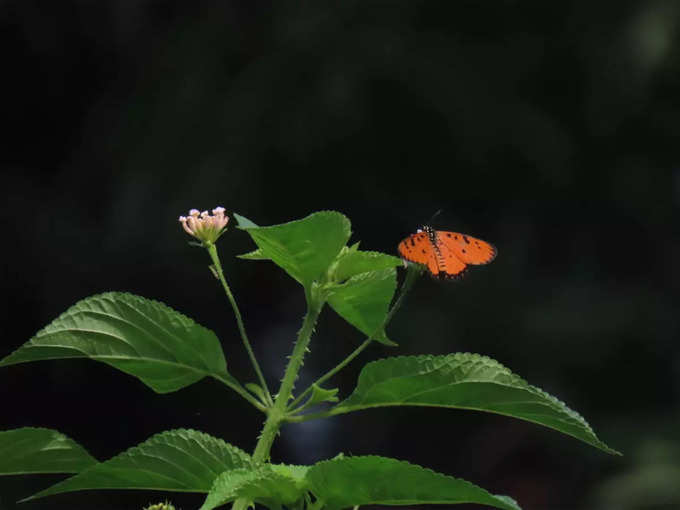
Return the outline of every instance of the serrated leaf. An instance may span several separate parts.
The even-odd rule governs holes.
[[[444,356],[411,356],[382,359],[365,365],[360,374],[357,386],[353,393],[332,410],[332,414],[340,414],[373,407],[407,405],[444,407],[485,411],[510,416],[546,426],[579,439],[608,453],[620,454],[599,440],[589,425],[582,417],[559,400],[536,387],[530,385],[501,364],[487,357],[466,353],[457,353]]]
[[[216,480],[200,510],[210,510],[240,498],[244,498],[274,509],[278,509],[283,505],[292,505],[301,499],[306,492],[304,479],[299,476],[306,474],[306,469],[291,470],[289,466],[281,467],[275,467],[271,465],[264,465],[251,469],[242,469],[229,471],[221,474]]]
[[[282,475],[284,475],[295,480],[298,485],[301,489],[307,487],[306,475],[311,466],[303,465],[274,464],[273,464],[270,464],[271,468],[276,472]]]
[[[32,474],[39,473],[77,473],[97,463],[96,459],[89,454],[84,448],[60,432],[48,429],[27,427],[12,430],[0,431],[0,475]]]
[[[311,214],[303,219],[267,227],[240,227],[251,235],[259,250],[240,257],[251,259],[269,259],[286,271],[294,279],[306,287],[323,276],[351,235],[349,220],[342,214],[330,210]]]
[[[71,358],[88,358],[106,363],[139,379],[158,393],[172,392],[194,383],[208,375],[223,380],[235,381],[227,372],[225,358],[219,342],[214,333],[162,303],[126,293],[110,292],[81,300],[36,334],[33,338],[0,362],[0,366],[39,360]]]
[[[339,255],[333,274],[334,280],[340,282],[358,274],[386,269],[394,268],[402,265],[401,259],[393,256],[378,252],[370,251],[359,251],[353,248],[355,245]]]
[[[252,467],[252,460],[248,454],[222,440],[194,430],[179,429],[161,433],[107,461],[95,465],[26,499],[30,500],[61,493],[92,489],[142,489],[193,492],[208,492],[217,476],[222,473],[229,470]]]
[[[428,469],[399,460],[374,456],[348,457],[319,462],[310,468],[306,477],[310,485],[311,492],[330,510],[352,507],[358,505],[406,505],[476,503],[506,510],[521,510],[510,498],[496,496],[469,482],[438,473]]]
[[[384,328],[384,324],[396,287],[396,272],[395,268],[390,268],[372,272],[359,274],[350,278],[344,283],[333,286],[328,299],[329,305],[342,317],[366,335],[386,345],[397,345],[387,337]]]

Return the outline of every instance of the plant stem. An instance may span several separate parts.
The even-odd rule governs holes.
[[[398,298],[387,314],[381,326],[358,347],[337,365],[310,385],[289,405],[289,409],[294,409],[312,390],[313,385],[319,386],[340,371],[362,352],[365,348],[369,346],[375,336],[386,327],[403,303],[406,295],[410,290],[417,277],[421,274],[421,270],[416,266],[409,266],[405,279],[401,286]],[[294,413],[301,410],[299,407]]]
[[[240,335],[254,369],[256,373],[269,405],[273,405],[273,401],[265,379],[256,358],[246,333],[241,314],[234,297],[226,281],[216,247],[213,243],[207,245],[207,249],[215,268],[218,277],[229,300],[235,315]]]
[[[259,410],[266,413],[268,408],[264,405],[249,392],[238,383],[238,381],[234,380],[231,376],[227,377],[223,375],[217,374],[211,374],[213,377],[232,389]]]
[[[315,303],[313,298],[308,303],[308,310],[305,317],[283,378],[280,389],[273,407],[272,407],[253,455],[253,461],[262,462],[267,459],[275,436],[285,416],[287,404],[291,394],[300,369],[303,363],[303,358],[309,344],[316,321],[321,310],[321,303]]]
[[[280,427],[286,417],[286,408],[305,355],[319,314],[324,304],[324,298],[314,289],[306,293],[307,301],[307,312],[300,330],[282,380],[281,386],[272,407],[268,409],[268,415],[252,456],[254,462],[259,463],[265,462],[269,457],[271,448]],[[235,501],[232,510],[245,510],[248,504],[248,500],[243,498]]]
[[[320,385],[341,370],[365,349],[373,341],[372,337],[369,337],[358,347],[342,361],[332,369],[319,378],[306,389],[290,404],[289,408],[294,409],[312,390],[312,385]],[[300,411],[302,409],[298,407],[294,412]]]

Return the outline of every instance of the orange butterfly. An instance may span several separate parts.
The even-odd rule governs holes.
[[[426,266],[432,276],[443,279],[456,278],[462,277],[469,265],[482,265],[490,263],[496,257],[497,251],[493,245],[482,240],[455,232],[433,230],[430,226],[425,226],[403,240],[398,245],[399,254],[403,259]]]

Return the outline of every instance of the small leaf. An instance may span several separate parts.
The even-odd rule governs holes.
[[[77,473],[97,463],[95,459],[81,446],[66,436],[55,430],[26,427],[7,431],[0,431],[0,475],[32,474],[37,473]]]
[[[266,464],[253,469],[243,468],[222,473],[216,480],[200,510],[210,510],[240,498],[246,498],[251,502],[255,502],[274,509],[278,509],[283,505],[290,506],[297,502],[304,496],[306,484],[303,477],[306,472],[306,467],[282,466],[274,466]]]
[[[0,361],[0,366],[39,360],[71,358],[88,358],[106,363],[139,379],[158,393],[172,392],[194,383],[208,375],[224,380],[234,380],[226,371],[226,362],[219,342],[214,333],[162,303],[126,293],[109,292],[84,299],[75,304],[21,347]]]
[[[282,268],[292,277],[307,288],[313,281],[318,280],[328,271],[329,267],[351,235],[349,220],[342,214],[330,210],[311,214],[303,219],[273,226],[264,227],[246,226],[241,228],[250,234],[259,249],[254,252],[240,257],[250,259],[269,259]]]
[[[306,405],[311,405],[323,402],[338,402],[337,394],[339,390],[336,388],[330,390],[322,388],[316,384],[312,384],[312,394],[308,401]]]
[[[396,257],[378,252],[368,251],[358,251],[352,247],[343,252],[338,258],[333,275],[335,281],[341,282],[353,276],[363,273],[376,271],[393,268],[402,265],[402,260]]]
[[[363,333],[384,344],[393,346],[397,344],[388,339],[384,330],[384,324],[396,287],[396,272],[395,268],[391,268],[352,276],[345,283],[332,286],[332,291],[328,299],[328,303],[338,314]]]
[[[208,492],[217,476],[226,471],[252,466],[252,460],[248,454],[237,448],[209,435],[193,430],[178,429],[161,433],[107,461],[97,464],[82,472],[32,496],[26,500],[35,499],[54,494],[91,489],[141,489],[195,492]]]
[[[466,353],[457,353],[444,356],[410,356],[389,358],[369,363],[362,369],[356,389],[349,397],[332,410],[333,415],[374,407],[408,405],[445,407],[486,411],[513,417],[543,425],[572,436],[611,454],[620,454],[599,440],[589,425],[581,416],[554,397],[535,387],[530,385],[501,364],[487,357]]]
[[[351,507],[358,505],[404,505],[476,503],[506,510],[520,510],[516,503],[507,497],[493,495],[472,483],[441,474],[422,467],[393,459],[374,456],[346,457],[317,463],[308,470],[307,477],[311,491],[315,497],[324,503],[324,507],[332,510]]]

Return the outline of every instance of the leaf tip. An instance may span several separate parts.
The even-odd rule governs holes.
[[[237,227],[242,230],[246,230],[250,228],[258,228],[258,225],[253,222],[247,218],[233,211],[232,215],[236,220],[238,224]]]

